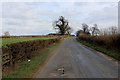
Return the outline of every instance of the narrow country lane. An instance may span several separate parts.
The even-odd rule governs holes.
[[[118,76],[118,62],[113,59],[101,53],[94,50],[88,48],[84,46],[78,42],[77,41],[73,36],[72,38],[68,38],[65,40],[63,42],[59,48],[55,53],[49,60],[41,70],[38,70],[37,75],[36,74],[35,78],[117,78]],[[62,71],[59,69],[64,68],[64,71],[62,69]],[[64,72],[64,76],[63,73]]]

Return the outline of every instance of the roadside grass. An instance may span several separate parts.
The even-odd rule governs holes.
[[[60,39],[62,40],[58,43],[55,43],[51,45],[42,52],[41,51],[40,56],[36,56],[32,58],[30,62],[27,61],[27,60],[22,64],[19,65],[19,68],[12,71],[7,75],[2,77],[4,78],[2,79],[7,78],[31,78],[35,72],[35,71],[39,66],[40,68],[40,66],[44,60],[45,60],[48,55],[50,55],[50,53],[52,53],[60,44],[65,38],[64,39]]]
[[[21,64],[17,70],[14,70],[7,75],[8,76],[3,76],[3,78],[30,78],[33,74],[36,68],[40,66],[40,65],[51,52],[56,49],[56,48],[59,44],[60,43],[57,43],[50,45],[49,48],[48,48],[43,52],[42,52],[40,56],[37,56],[31,59],[31,61],[29,62],[26,60],[24,64]]]
[[[76,38],[77,40],[78,41],[84,45],[85,45],[91,48],[104,53],[118,60],[120,60],[120,53],[117,52],[112,50],[109,50],[100,46],[96,46],[95,44],[95,46],[91,44],[88,42],[81,40],[78,38]]]
[[[0,39],[0,47],[2,46],[6,46],[4,45],[14,43],[18,42],[27,41],[40,39],[55,39],[57,37],[34,37],[32,38],[4,38]]]

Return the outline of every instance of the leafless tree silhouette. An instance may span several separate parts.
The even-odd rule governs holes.
[[[95,25],[91,28],[92,36],[97,36],[97,33],[98,35],[100,31],[99,30],[97,26],[97,24],[93,24]]]
[[[54,21],[53,25],[54,29],[58,31],[59,34],[63,35],[67,34],[71,34],[72,30],[73,29],[69,26],[68,22],[69,23],[63,16],[60,16],[58,20]]]
[[[85,33],[89,33],[88,25],[84,23],[82,25],[83,32]]]

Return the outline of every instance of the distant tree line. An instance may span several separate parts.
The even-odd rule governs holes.
[[[82,24],[82,29],[81,29],[76,32],[76,36],[79,36],[80,33],[82,33],[93,36],[103,35],[112,34],[117,34],[118,32],[118,28],[116,26],[112,26],[109,28],[105,30],[101,29],[98,28],[97,24],[93,24],[93,26],[89,26],[85,23]],[[58,32],[56,33],[51,33],[48,35],[71,35],[71,33],[73,30],[69,25],[69,23],[67,19],[65,17],[61,16],[57,19],[59,20],[54,21],[52,25],[53,25],[53,28]],[[5,31],[7,32],[4,32],[4,36],[10,36],[10,35],[9,31]]]
[[[97,25],[98,24],[95,24],[91,27],[84,23],[82,25],[82,29],[81,29],[76,32],[76,36],[78,37],[80,33],[82,33],[93,36],[103,35],[114,34],[118,34],[118,28],[116,26],[112,26],[110,27],[106,30],[100,30]]]
[[[85,23],[82,24],[82,29],[81,29],[76,32],[76,36],[79,36],[80,33],[82,33],[93,36],[103,35],[112,34],[117,34],[118,32],[118,28],[116,26],[112,26],[109,28],[105,30],[98,28],[97,24],[93,24],[93,26],[89,26]],[[53,24],[53,28],[57,31],[57,35],[70,35],[73,30],[69,25],[69,23],[67,19],[65,17],[61,16],[57,19],[59,20],[54,21]],[[56,35],[55,33],[54,35]]]

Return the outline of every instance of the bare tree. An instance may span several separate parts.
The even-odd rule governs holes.
[[[4,32],[4,36],[10,36],[10,35],[9,31],[5,31],[7,32]]]
[[[118,28],[115,26],[113,26],[109,28],[111,34],[117,34],[118,32]]]
[[[91,28],[92,36],[97,36],[97,33],[98,35],[100,31],[99,30],[97,26],[97,24],[93,24],[95,25]]]
[[[88,33],[89,35],[89,32],[88,25],[84,23],[82,25],[83,31],[84,33]]]
[[[71,27],[68,27],[67,30],[66,30],[68,35],[70,35],[73,30]]]
[[[70,34],[72,30],[70,26],[68,25],[68,21],[62,16],[60,16],[58,20],[53,23],[53,25],[54,29],[58,31],[58,33],[62,35],[66,34]]]

